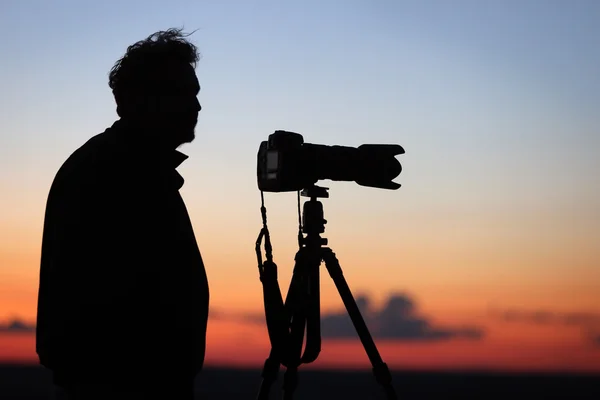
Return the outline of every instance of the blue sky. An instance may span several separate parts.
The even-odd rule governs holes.
[[[202,107],[195,143],[181,148],[190,157],[180,169],[187,182],[183,192],[195,223],[201,231],[247,244],[249,256],[260,221],[255,173],[258,143],[278,128],[302,133],[307,142],[356,146],[365,143],[398,143],[405,147],[400,191],[392,193],[335,182],[325,210],[334,222],[328,228],[337,242],[353,243],[348,229],[372,232],[384,225],[402,238],[415,234],[421,239],[449,235],[456,223],[483,227],[504,219],[514,235],[551,230],[585,234],[591,240],[599,237],[600,201],[599,157],[600,139],[600,2],[594,1],[305,1],[301,2],[265,1],[4,1],[0,6],[0,55],[0,188],[0,222],[39,235],[46,194],[55,172],[66,157],[88,138],[104,130],[117,116],[107,81],[108,71],[129,45],[155,31],[177,26],[198,30],[192,37],[203,55],[197,70],[202,89],[199,97]],[[276,235],[293,247],[295,236],[295,194],[267,196]],[[223,207],[227,207],[218,224],[211,219]]]

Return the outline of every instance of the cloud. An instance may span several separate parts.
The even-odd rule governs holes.
[[[403,341],[439,341],[460,338],[471,340],[479,340],[485,335],[481,328],[472,326],[460,327],[450,327],[436,326],[427,318],[418,315],[415,302],[408,295],[396,293],[390,296],[384,306],[378,310],[373,309],[367,296],[362,295],[355,298],[357,304],[371,334],[374,339],[387,339]],[[337,312],[323,313],[321,317],[321,334],[323,338],[348,339],[357,339],[358,335],[345,308]],[[222,320],[232,320],[265,325],[265,314],[236,314],[213,310],[210,317]]]
[[[553,325],[590,326],[600,326],[600,314],[587,312],[578,312],[562,313],[544,310],[531,311],[512,309],[506,310],[490,310],[491,314],[508,322],[520,322],[540,324]]]
[[[19,319],[13,319],[5,323],[0,323],[0,332],[8,333],[11,332],[34,332],[36,327],[35,328],[35,324],[30,324],[23,321]]]
[[[434,325],[429,319],[418,314],[415,302],[405,294],[397,293],[391,295],[384,306],[378,310],[372,309],[368,296],[357,296],[356,301],[363,317],[373,337],[377,339],[390,339],[408,341],[437,341],[461,338],[472,340],[479,340],[485,335],[481,328],[472,326],[462,327],[446,327]],[[335,313],[327,313],[322,316],[321,330],[323,338],[358,338],[357,333],[347,312],[345,309]]]
[[[582,329],[585,340],[589,341],[592,345],[600,347],[600,314],[588,312],[558,312],[547,310],[537,310],[533,311],[529,310],[510,309],[502,310],[492,309],[489,314],[509,323],[514,323],[516,322],[534,324],[542,326],[565,326],[576,327]]]

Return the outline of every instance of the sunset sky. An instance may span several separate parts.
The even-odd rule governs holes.
[[[0,200],[0,361],[37,362],[32,331],[9,325],[14,318],[29,324],[35,320],[43,216],[48,190],[58,168],[77,147],[112,124],[117,117],[107,74],[129,45],[159,30],[184,26],[203,55],[196,70],[202,87],[197,139],[180,150],[191,157],[178,169],[187,181],[182,189],[207,269],[211,293],[207,364],[261,366],[269,351],[254,245],[260,226],[260,195],[256,183],[256,155],[260,142],[278,128],[301,133],[306,142],[355,146],[365,143],[398,143],[406,149],[398,192],[367,188],[348,182],[325,182],[331,197],[323,200],[329,243],[337,255],[354,294],[369,301],[363,311],[385,361],[393,368],[600,371],[600,23],[600,2],[592,0],[420,1],[367,0],[282,2],[246,0],[142,1],[4,1],[0,9]],[[322,299],[324,346],[315,367],[367,367],[369,361],[347,322],[336,289],[323,268]],[[297,245],[296,193],[267,194],[266,204],[280,283],[287,291]],[[427,330],[410,331],[420,320]]]

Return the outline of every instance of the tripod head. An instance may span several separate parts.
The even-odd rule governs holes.
[[[311,199],[303,204],[302,226],[302,231],[307,237],[300,237],[300,244],[309,247],[318,247],[326,245],[328,243],[327,239],[320,236],[325,230],[325,225],[327,222],[324,218],[323,204],[317,199],[322,198],[329,198],[328,188],[313,185],[304,189],[300,194],[301,196],[309,198]]]

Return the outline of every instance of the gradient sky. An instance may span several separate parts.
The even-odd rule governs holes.
[[[323,201],[328,224],[326,232],[355,294],[365,294],[378,309],[393,295],[416,302],[416,312],[434,326],[475,327],[484,333],[480,339],[449,337],[427,340],[380,339],[382,357],[397,367],[600,370],[600,156],[600,1],[418,1],[367,0],[282,2],[270,1],[28,1],[4,0],[0,6],[0,191],[0,319],[34,321],[44,206],[53,175],[71,152],[118,118],[106,74],[129,45],[158,30],[181,26],[197,31],[192,37],[203,55],[197,70],[202,87],[197,140],[180,149],[191,157],[178,169],[187,181],[182,189],[204,257],[211,287],[211,307],[224,315],[209,322],[208,363],[261,365],[268,352],[266,329],[248,316],[262,313],[262,293],[253,248],[260,226],[260,198],[256,183],[256,153],[260,142],[278,128],[302,133],[307,142],[356,146],[365,143],[399,143],[405,148],[399,191],[374,190],[346,182],[327,183],[331,198]],[[269,221],[281,285],[287,290],[296,249],[296,194],[266,194]],[[315,365],[367,365],[368,361],[356,339],[330,338]],[[0,360],[34,360],[32,334],[0,333]],[[322,282],[323,313],[338,312],[342,304],[329,277]],[[394,310],[399,325],[409,318]],[[376,315],[370,328],[378,329]]]

